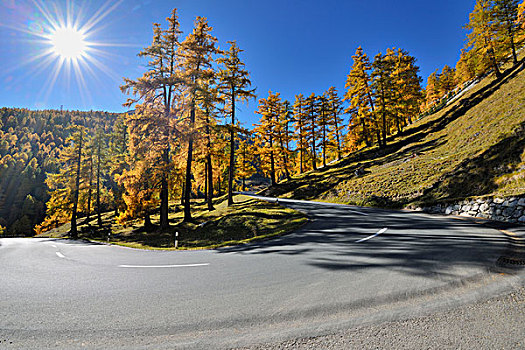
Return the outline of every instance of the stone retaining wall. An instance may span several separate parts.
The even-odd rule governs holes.
[[[525,224],[525,196],[523,197],[513,197],[503,198],[497,197],[491,198],[469,199],[454,203],[440,204],[434,206],[421,208],[415,208],[415,210],[431,213],[435,213],[449,215],[455,215],[484,218],[498,221]]]

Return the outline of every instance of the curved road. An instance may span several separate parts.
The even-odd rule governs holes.
[[[122,348],[161,349],[186,348],[225,348],[325,334],[353,326],[421,315],[496,295],[523,282],[521,276],[501,273],[495,262],[510,249],[510,244],[500,232],[465,220],[404,212],[280,199],[281,204],[306,212],[311,221],[299,231],[267,242],[209,251],[144,251],[77,241],[45,239],[0,239],[0,346],[8,349],[77,348]]]

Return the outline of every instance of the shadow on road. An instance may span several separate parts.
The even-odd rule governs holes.
[[[480,268],[485,270],[495,268],[498,260],[511,246],[510,241],[503,235],[470,220],[446,217],[438,217],[399,211],[391,211],[366,208],[354,208],[342,206],[319,205],[307,203],[293,203],[288,206],[308,213],[312,221],[300,230],[292,234],[269,241],[234,247],[218,249],[220,253],[259,254],[277,254],[291,256],[301,256],[307,264],[321,269],[335,271],[348,270],[365,272],[375,269],[388,269],[408,274],[431,278],[450,279],[457,278],[457,269]],[[374,234],[383,228],[388,228],[386,232],[365,242],[356,241]],[[355,214],[356,209],[367,216]],[[525,255],[523,248],[520,252]]]

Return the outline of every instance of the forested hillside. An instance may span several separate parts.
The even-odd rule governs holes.
[[[34,111],[23,109],[0,108],[0,230],[7,235],[21,235],[26,236],[34,234],[34,226],[42,221],[46,214],[46,203],[49,199],[49,188],[45,181],[48,173],[57,173],[65,165],[60,158],[61,151],[69,144],[70,138],[77,126],[81,124],[92,130],[100,123],[104,129],[111,130],[116,120],[119,115],[103,112],[87,112],[48,110],[42,111]]]

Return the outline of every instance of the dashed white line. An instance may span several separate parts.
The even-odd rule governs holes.
[[[123,268],[172,268],[191,267],[195,267],[206,266],[211,265],[208,263],[202,263],[198,264],[192,264],[172,265],[118,265],[118,267]]]
[[[65,256],[60,252],[56,252],[56,255],[60,258],[65,258]]]
[[[387,231],[387,228],[383,228],[376,233],[375,234],[364,238],[356,241],[356,243],[360,243],[366,241],[375,237]]]

